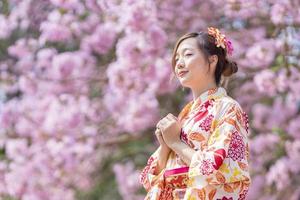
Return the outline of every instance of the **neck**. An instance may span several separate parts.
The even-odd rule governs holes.
[[[205,85],[195,88],[191,88],[193,95],[193,99],[195,102],[195,98],[196,99],[202,94],[206,91],[213,88],[217,87],[218,86],[214,83],[210,83],[206,85]]]

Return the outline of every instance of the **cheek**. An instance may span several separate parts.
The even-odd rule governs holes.
[[[202,73],[208,72],[206,71],[208,70],[207,67],[203,61],[203,60],[198,57],[199,58],[190,59],[189,64],[188,62],[189,69],[197,74]]]

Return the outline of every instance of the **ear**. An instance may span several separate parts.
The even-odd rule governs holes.
[[[211,65],[216,65],[218,61],[218,56],[216,55],[212,55],[209,57],[209,61]]]
[[[218,60],[218,56],[216,55],[213,55],[209,56],[209,58],[210,66],[213,72],[214,72],[217,65]]]

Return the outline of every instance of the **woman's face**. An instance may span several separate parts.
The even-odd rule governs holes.
[[[197,40],[194,38],[187,38],[180,43],[176,52],[175,61],[176,61],[175,68],[176,77],[178,78],[182,86],[187,87],[192,89],[195,88],[202,88],[206,86],[204,85],[211,84],[214,80],[214,69],[217,62],[217,56],[211,56],[209,59],[211,60],[210,69],[207,61],[206,61],[204,56],[197,46]]]

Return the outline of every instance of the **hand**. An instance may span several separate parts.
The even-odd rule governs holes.
[[[171,151],[171,150],[167,145],[164,140],[162,136],[162,133],[160,129],[158,128],[156,128],[155,133],[156,136],[159,143],[161,147],[161,150],[167,152]]]
[[[159,156],[158,160],[158,164],[155,170],[154,174],[157,175],[166,167],[168,160],[169,152],[170,154],[171,150],[166,144],[162,136],[162,132],[158,128],[155,130],[155,134],[160,144],[160,148],[158,156]]]
[[[173,114],[169,113],[169,114],[158,122],[157,127],[161,130],[163,138],[166,144],[171,148],[176,144],[181,142],[180,140],[181,124],[177,118]]]

